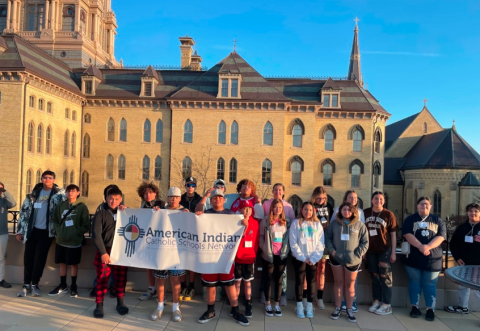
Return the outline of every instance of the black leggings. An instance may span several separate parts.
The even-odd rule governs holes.
[[[287,258],[281,260],[279,255],[273,255],[273,264],[263,258],[263,269],[265,273],[264,293],[266,301],[271,301],[271,285],[272,277],[274,280],[275,291],[274,294],[275,298],[275,302],[279,302],[282,291],[282,278],[287,261]]]
[[[297,303],[302,301],[304,286],[304,282],[305,276],[307,281],[307,302],[313,302],[314,297],[316,290],[316,273],[317,265],[309,265],[294,258],[293,263],[295,271],[295,291]]]

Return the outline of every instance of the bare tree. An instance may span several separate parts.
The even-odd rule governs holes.
[[[272,193],[272,185],[270,184],[263,184],[262,181],[262,177],[258,176],[251,180],[255,183],[256,189],[256,194],[262,201],[268,200]]]

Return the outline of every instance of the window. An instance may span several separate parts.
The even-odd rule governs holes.
[[[289,203],[291,204],[296,216],[300,215],[300,210],[303,203],[302,199],[296,195],[292,195],[288,200]]]
[[[381,132],[379,128],[377,128],[377,129],[374,136],[374,147],[375,153],[380,153],[382,136],[381,138]]]
[[[118,161],[118,179],[122,179],[125,180],[126,172],[126,159],[124,155],[120,155]]]
[[[218,143],[221,144],[226,144],[226,125],[224,121],[222,120],[219,125],[218,130]]]
[[[66,108],[65,111],[65,117],[66,119],[70,119],[70,112],[69,108]]]
[[[379,188],[380,183],[381,167],[380,163],[377,160],[374,164],[373,174],[374,176],[374,186],[375,188]]]
[[[338,94],[332,94],[332,107],[338,107]]]
[[[114,157],[113,159],[113,157],[110,153],[107,157],[106,162],[106,178],[109,179],[113,179]]]
[[[72,113],[72,120],[75,121],[77,120],[77,114],[76,110],[73,110]]]
[[[441,211],[442,203],[441,199],[442,199],[440,191],[437,189],[434,194],[433,205],[433,213],[438,216],[440,217],[441,215]],[[415,202],[416,204],[416,201]]]
[[[272,164],[270,160],[269,159],[265,159],[262,164],[262,184],[269,185],[271,185],[272,168]]]
[[[37,184],[42,182],[41,176],[42,172],[39,168],[36,173],[36,184]]]
[[[238,123],[235,121],[234,120],[231,126],[231,135],[230,144],[237,145],[238,143]]]
[[[423,133],[425,133],[426,135],[427,131],[427,124],[425,121],[423,124]]]
[[[351,187],[360,187],[360,166],[356,164],[351,167]]]
[[[361,152],[362,148],[362,135],[360,131],[359,130],[355,130],[353,134],[353,151],[357,152]]]
[[[160,181],[162,178],[161,174],[162,170],[162,160],[160,156],[157,156],[155,159],[155,167],[154,172],[155,180]]]
[[[326,186],[332,186],[332,166],[329,164],[324,164],[323,167],[323,185]]]
[[[144,95],[147,96],[152,96],[152,83],[150,82],[145,82],[144,89]]]
[[[76,153],[76,134],[77,133],[73,132],[71,138],[71,156],[73,157],[77,156],[75,155]]]
[[[86,123],[90,124],[91,122],[91,115],[88,113],[84,115],[84,123]]]
[[[147,120],[149,119],[145,120],[143,128],[143,142],[151,142],[151,124],[149,120]]]
[[[68,170],[65,170],[63,173],[63,188],[65,189],[68,185]]]
[[[326,107],[330,107],[330,96],[329,94],[325,94],[324,97],[323,106]]]
[[[42,147],[43,132],[43,128],[42,124],[39,124],[37,130],[37,153],[42,153]]]
[[[303,131],[302,133],[302,128],[298,124],[293,127],[292,135],[293,137],[293,147],[302,147],[302,137]]]
[[[75,182],[75,180],[74,171],[71,171],[70,174],[70,184],[74,184]]]
[[[232,158],[230,162],[229,173],[229,182],[232,183],[236,183],[237,181],[237,162],[235,158]]]
[[[332,131],[331,130],[327,130],[325,133],[325,140],[324,138],[325,144],[325,150],[328,151],[333,151],[334,149],[334,136]]]
[[[272,146],[273,144],[273,127],[271,123],[269,122],[267,122],[264,127],[263,136],[263,145],[267,145]]]
[[[83,144],[83,157],[85,158],[89,158],[90,156],[90,137],[88,133],[86,133],[84,137]]]
[[[33,152],[34,144],[34,123],[30,121],[28,129],[27,147],[27,149],[28,152]]]
[[[228,97],[228,79],[222,79],[221,82],[221,96],[224,97]]]
[[[192,143],[193,141],[193,126],[191,121],[189,120],[187,120],[184,125],[184,140],[183,138],[184,143]]]
[[[184,179],[185,179],[191,176],[192,174],[192,163],[191,159],[187,156],[188,157],[185,157],[182,163],[182,175]]]
[[[84,171],[82,175],[82,179],[81,184],[82,195],[85,197],[88,197],[89,191],[89,173],[86,171]]]
[[[123,117],[120,123],[120,135],[119,140],[125,142],[127,141],[127,122]]]
[[[26,174],[26,190],[27,194],[31,192],[32,190],[32,170],[29,169]]]
[[[69,143],[70,135],[68,130],[67,130],[64,135],[64,156],[67,157],[69,156]]]
[[[225,162],[223,158],[219,158],[217,162],[217,179],[221,179],[224,180],[225,174]]]
[[[300,162],[296,161],[295,161],[291,163],[292,179],[292,185],[296,186],[300,186],[301,184],[301,166]]]
[[[39,99],[38,106],[38,110],[43,111],[44,111],[44,101],[43,99]]]
[[[35,96],[32,96],[32,94],[29,98],[29,107],[34,108],[35,108]]]
[[[51,115],[52,111],[52,104],[53,103],[49,102],[47,104],[47,113],[50,113]]]
[[[75,19],[75,7],[71,5],[65,5],[63,8],[62,27],[62,31],[74,31]]]
[[[163,143],[163,124],[162,120],[159,119],[156,124],[156,137],[155,139],[156,143]]]
[[[90,95],[94,94],[93,93],[93,81],[91,80],[85,80],[84,85],[85,83],[85,94]]]
[[[51,154],[52,148],[52,130],[50,126],[49,126],[46,131],[46,139],[45,150],[46,154]]]
[[[232,79],[231,82],[231,97],[238,97],[238,79]]]
[[[115,135],[115,123],[113,119],[111,118],[110,118],[107,125],[107,141],[114,141]]]

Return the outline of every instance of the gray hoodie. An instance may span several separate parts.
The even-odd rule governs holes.
[[[362,261],[362,256],[367,252],[369,243],[368,240],[368,235],[366,226],[357,218],[351,221],[347,225],[344,220],[340,220],[338,217],[333,221],[331,222],[327,230],[325,239],[327,251],[331,252],[335,251],[335,256],[329,256],[342,265],[348,267],[358,266]],[[348,235],[348,240],[342,240],[342,235]]]
[[[275,234],[272,230],[271,226],[269,225],[269,221],[268,216],[262,220],[259,227],[260,233],[260,247],[262,251],[262,258],[271,263],[273,263],[273,253],[272,244]],[[285,232],[282,239],[282,246],[279,257],[282,261],[287,257],[290,250],[289,243],[289,238],[288,229],[285,225]]]
[[[3,235],[8,234],[8,209],[13,208],[16,204],[16,202],[11,194],[7,191],[0,193],[0,235]]]

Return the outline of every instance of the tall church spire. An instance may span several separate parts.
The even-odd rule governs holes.
[[[354,19],[355,22],[354,37],[353,41],[349,67],[347,79],[352,80],[357,80],[359,84],[363,87],[363,81],[361,71],[360,57],[360,53],[358,37],[358,24],[359,18]]]

